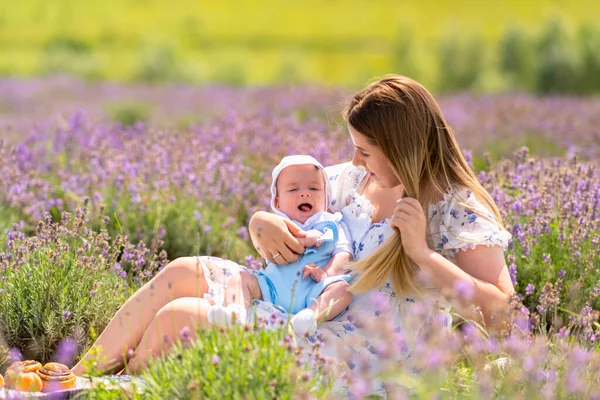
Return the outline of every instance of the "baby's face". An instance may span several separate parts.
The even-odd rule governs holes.
[[[314,165],[307,164],[305,165],[295,165],[284,168],[279,175],[276,182],[277,194],[275,201],[275,207],[292,219],[301,223],[305,223],[307,219],[319,212],[325,211],[325,179],[322,172]]]

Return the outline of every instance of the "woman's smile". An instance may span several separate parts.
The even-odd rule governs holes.
[[[368,138],[359,132],[348,123],[348,130],[355,148],[354,155],[352,161],[353,165],[358,166],[362,166],[378,184],[381,188],[391,188],[400,184],[400,183],[382,150],[378,146],[373,144]]]

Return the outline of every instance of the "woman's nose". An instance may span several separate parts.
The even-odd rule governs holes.
[[[359,166],[364,165],[363,161],[358,151],[356,150],[355,149],[352,160],[352,164],[355,166]]]

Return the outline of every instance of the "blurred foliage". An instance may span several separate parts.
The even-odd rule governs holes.
[[[131,101],[124,102],[123,100],[119,102],[114,102],[108,103],[105,107],[110,118],[114,121],[119,123],[123,126],[133,126],[139,122],[145,122],[148,120],[149,112],[149,108],[147,104],[139,102]]]
[[[329,1],[277,2],[270,0],[206,2],[180,1],[176,7],[164,0],[90,1],[86,2],[26,0],[0,11],[0,75],[13,76],[66,73],[93,79],[153,82],[216,82],[236,85],[313,82],[362,87],[365,81],[389,72],[401,73],[415,78],[436,91],[473,90],[479,91],[528,90],[541,93],[556,92],[590,93],[600,90],[600,32],[593,17],[600,11],[600,3],[591,1],[561,2],[548,0],[475,2],[467,0],[436,2],[432,0],[398,2],[393,0],[361,1]]]

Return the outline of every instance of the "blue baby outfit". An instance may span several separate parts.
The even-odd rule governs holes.
[[[314,229],[323,232],[323,236],[319,239],[323,244],[319,247],[314,246],[306,248],[305,252],[296,262],[280,266],[270,262],[264,270],[255,273],[265,302],[270,302],[283,308],[286,312],[294,314],[307,307],[316,300],[327,286],[338,281],[349,281],[349,275],[328,277],[319,282],[315,282],[309,275],[306,279],[302,279],[302,268],[311,262],[321,267],[327,265],[333,255],[343,251],[351,253],[348,242],[346,238],[345,227],[341,221],[342,216],[339,212],[334,214],[322,212],[314,215],[303,224],[293,221],[304,230]]]

